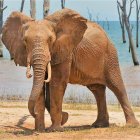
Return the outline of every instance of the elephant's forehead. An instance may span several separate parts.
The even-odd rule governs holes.
[[[37,35],[35,34],[42,35],[40,34],[44,35],[42,34],[49,35],[50,34],[50,30],[48,26],[41,22],[35,22],[35,23],[31,25],[28,31],[28,35]]]
[[[30,29],[33,29],[34,31],[41,30],[47,30],[48,29],[47,26],[44,26],[46,25],[40,22],[37,22],[33,23],[30,27]]]

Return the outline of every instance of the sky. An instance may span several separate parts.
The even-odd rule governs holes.
[[[93,19],[96,20],[98,15],[100,21],[101,20],[106,20],[106,18],[110,21],[117,21],[119,20],[118,16],[117,7],[117,0],[66,0],[66,7],[72,9],[76,10],[77,11],[82,15],[87,18],[89,18],[88,13],[88,9],[92,15]],[[5,1],[4,5],[6,6],[7,4],[8,8],[4,11],[4,20],[6,19],[9,14],[13,11],[16,11],[20,9],[21,0],[3,0]],[[52,13],[57,10],[61,9],[61,5],[60,1],[62,0],[50,0],[51,2],[50,7],[51,5],[50,12],[51,13]],[[36,0],[37,2],[37,19],[42,19],[42,15],[43,15],[42,11],[43,0]],[[29,15],[30,15],[30,0],[25,0],[25,5],[24,12]],[[135,9],[133,9],[132,14],[130,20],[135,20]],[[140,3],[140,0],[138,0],[139,1]]]

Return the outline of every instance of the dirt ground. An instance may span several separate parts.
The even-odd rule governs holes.
[[[47,139],[52,140],[68,140],[66,139],[73,140],[101,140],[99,139],[106,140],[136,140],[140,140],[140,126],[138,127],[129,126],[124,126],[125,122],[124,116],[122,110],[117,106],[108,106],[109,110],[110,122],[110,128],[99,128],[97,129],[89,127],[95,121],[97,114],[97,110],[95,105],[77,104],[64,104],[63,106],[64,110],[68,112],[70,116],[68,121],[65,125],[65,132],[56,132],[48,133],[47,131],[43,133],[38,133],[34,131],[34,121],[33,117],[29,113],[27,107],[27,102],[4,102],[0,101],[0,140],[47,140]],[[13,62],[6,60],[0,59],[0,95],[5,95],[9,94],[17,95],[19,92],[21,96],[25,94],[29,96],[32,85],[32,79],[27,80],[25,75],[26,69],[21,67],[16,67]],[[130,97],[130,101],[137,102],[139,106],[140,100],[139,96],[140,86],[140,67],[129,67],[125,68],[121,68],[125,85]],[[50,117],[46,110],[45,116],[45,120],[46,128],[51,125]],[[140,107],[134,107],[133,109],[135,113],[138,120],[140,121]],[[111,94],[109,94],[108,99]]]
[[[96,107],[95,105],[73,104],[64,104],[63,106],[64,110],[68,112],[70,116],[68,121],[64,126],[66,130],[63,132],[54,132],[48,133],[47,131],[43,133],[39,133],[34,131],[34,119],[30,115],[27,108],[27,102],[0,102],[0,140],[12,140],[10,139],[19,140],[48,140],[46,139],[53,140],[57,140],[61,139],[63,140],[68,139],[77,140],[81,139],[82,140],[86,140],[86,139],[90,140],[94,139],[95,140],[101,139],[104,140],[108,139],[112,140],[113,139],[118,140],[122,139],[129,140],[139,140],[140,138],[140,127],[135,127],[131,126],[128,127],[124,126],[125,122],[124,116],[122,110],[117,106],[109,106],[110,126],[109,128],[91,128],[90,126],[95,120],[97,115],[96,114]],[[49,114],[48,114],[46,110],[45,116],[45,120],[46,128],[50,126],[51,123]],[[132,109],[134,109],[137,118],[140,122],[140,108],[136,107]]]

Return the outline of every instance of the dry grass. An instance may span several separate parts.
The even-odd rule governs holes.
[[[93,111],[97,110],[97,105],[93,104],[95,105],[91,104],[87,104],[79,103],[69,103],[67,104],[63,104],[63,109],[70,110],[93,110]],[[123,110],[122,109],[120,105],[108,105],[108,110],[111,111],[119,112]],[[134,106],[132,107],[134,111],[139,112],[140,111],[140,107],[136,107]]]
[[[27,108],[27,102],[25,101],[21,102],[19,101],[15,101],[9,100],[11,101],[1,101],[0,104],[0,108]]]
[[[96,104],[92,104],[76,103],[64,103],[63,105],[63,109],[66,110],[90,110],[95,111],[97,110],[97,106]],[[1,101],[0,104],[0,108],[27,108],[27,101],[14,101],[10,100],[12,101]],[[122,109],[120,105],[108,105],[108,110],[111,111],[119,112],[123,110]],[[135,112],[139,112],[140,111],[140,107],[132,106],[132,107]]]

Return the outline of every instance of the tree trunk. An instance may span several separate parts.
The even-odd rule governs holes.
[[[107,27],[108,31],[110,28],[109,22],[107,18],[106,19]]]
[[[139,47],[139,20],[137,20],[136,23],[136,46]]]
[[[0,57],[3,57],[3,52],[2,47],[3,47],[1,39],[0,40]]]
[[[133,62],[135,66],[138,65],[139,65],[138,58],[137,57],[136,50],[133,39],[132,33],[130,27],[129,16],[127,16],[126,7],[126,0],[123,0],[123,9],[124,21],[125,25],[128,35],[130,46],[132,56]]]
[[[118,12],[120,25],[121,26],[122,36],[123,43],[126,43],[125,30],[124,19],[123,14],[120,13],[120,9],[118,4],[117,6]]]
[[[140,7],[138,5],[138,1],[136,0],[136,45],[138,48],[139,44],[139,17]]]
[[[44,0],[43,9],[43,15],[44,19],[48,14],[50,9],[50,0]]]
[[[123,14],[122,15],[122,35],[123,43],[127,43],[126,42],[125,29],[125,26]]]
[[[0,37],[1,35],[3,23],[3,0],[0,0]],[[0,57],[3,57],[2,44],[1,38],[0,40]]]
[[[20,12],[24,12],[23,11],[25,0],[22,0],[21,5],[21,7]]]
[[[36,0],[30,0],[30,14],[33,19],[36,19]]]
[[[137,56],[135,47],[132,35],[132,33],[129,27],[126,27],[128,34],[130,46],[131,51],[132,55],[132,57],[134,65],[139,65],[138,59]]]
[[[134,0],[130,0],[130,7],[128,16],[127,13],[126,6],[127,8],[126,3],[127,1],[126,0],[122,0],[122,6],[121,4],[118,0],[117,2],[119,6],[122,11],[124,19],[124,23],[128,34],[129,42],[130,47],[132,56],[133,62],[135,66],[138,65],[139,65],[138,59],[137,56],[136,49],[134,43],[131,29],[129,20],[133,6],[132,7]]]
[[[89,20],[92,21],[92,14],[89,9],[90,8],[87,8],[88,16],[89,16]]]
[[[65,7],[65,0],[61,0],[61,8],[64,9]]]
[[[1,34],[3,23],[3,0],[0,0],[0,34]]]

